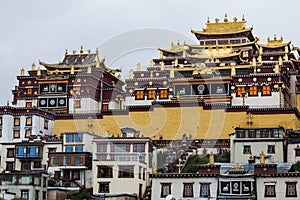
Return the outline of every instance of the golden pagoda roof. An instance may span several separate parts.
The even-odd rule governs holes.
[[[274,35],[274,39],[270,39],[268,36],[268,39],[267,44],[257,44],[261,47],[266,48],[278,48],[287,46],[291,44],[291,42],[283,43],[283,37],[282,37],[279,39],[276,38],[276,35]]]
[[[176,44],[175,45],[172,41],[171,46],[171,48],[169,49],[158,48],[159,51],[170,53],[177,53],[182,52],[189,49],[188,48],[188,47],[185,46],[185,44],[180,44],[179,42]]]
[[[215,22],[210,22],[209,17],[206,24],[206,27],[204,28],[200,31],[195,30],[191,30],[191,32],[195,34],[210,35],[216,35],[229,34],[240,33],[250,31],[252,31],[253,28],[252,27],[248,28],[246,28],[246,22],[244,18],[244,16],[241,21],[238,21],[236,17],[234,18],[232,22],[229,22],[227,18],[227,16],[225,13],[224,21],[222,22],[217,18],[216,17]]]

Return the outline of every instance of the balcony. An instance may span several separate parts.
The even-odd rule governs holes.
[[[145,163],[145,155],[147,154],[141,153],[96,153],[97,160],[102,161],[107,161],[124,162],[136,162]]]

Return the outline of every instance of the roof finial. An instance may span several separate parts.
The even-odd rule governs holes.
[[[23,67],[21,70],[21,76],[24,76],[24,73],[25,71]]]
[[[68,55],[68,49],[66,49],[65,54],[66,55]]]
[[[263,152],[263,150],[260,154],[260,164],[264,164],[265,162],[265,156]]]
[[[268,39],[268,43],[270,41],[270,37],[268,35],[267,41]]]
[[[234,17],[233,20],[235,22],[237,22],[238,19],[236,18],[238,17]]]
[[[178,39],[177,43],[178,47],[180,45],[180,41]]]
[[[274,34],[274,41],[278,40],[277,39],[276,34]]]
[[[210,18],[208,16],[207,18],[207,24],[211,23],[210,22]]]
[[[91,51],[89,48],[87,51],[90,55]]]
[[[171,45],[172,47],[174,44],[172,40]]]
[[[36,70],[35,69],[35,63],[33,61],[32,67],[32,71]]]
[[[214,165],[214,156],[213,152],[211,152],[209,158],[209,163],[210,165]]]
[[[217,18],[215,18],[215,23],[218,23],[219,21],[219,19]]]
[[[224,22],[228,22],[227,13],[225,13],[224,20]]]
[[[283,36],[281,36],[280,40],[283,41]]]
[[[99,52],[98,49],[99,48],[96,48],[96,52],[97,56]]]
[[[76,52],[76,50],[72,50],[74,51],[71,53],[75,54]]]
[[[84,51],[83,50],[83,46],[81,44],[80,51],[81,55]]]
[[[243,21],[245,21],[245,17],[243,13],[242,20]]]

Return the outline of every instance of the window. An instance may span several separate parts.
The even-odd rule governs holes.
[[[2,115],[0,118],[0,126],[2,126]]]
[[[76,109],[77,108],[81,108],[81,100],[80,99],[76,99],[75,104]]]
[[[26,126],[31,126],[32,124],[32,117],[27,117],[26,120]]]
[[[193,191],[193,183],[184,183],[183,196],[184,197],[193,197],[194,196]]]
[[[32,94],[32,88],[28,88],[27,90],[27,94],[30,95]]]
[[[14,126],[20,126],[20,118],[14,118]]]
[[[109,108],[109,104],[105,103],[107,104],[103,104],[102,106],[102,110],[108,110]]]
[[[32,107],[32,102],[26,102],[26,106],[27,108]]]
[[[250,86],[249,89],[249,96],[257,96],[258,94],[257,86]]]
[[[110,193],[109,186],[110,183],[108,182],[99,182],[99,188],[98,192],[101,193]]]
[[[50,157],[51,159],[51,165],[54,166],[58,166],[58,157]]]
[[[159,98],[162,99],[167,99],[168,97],[168,90],[166,89],[162,89],[161,91],[160,89]]]
[[[21,198],[28,199],[29,199],[29,190],[21,190]]]
[[[130,144],[114,144],[112,145],[111,143],[111,152],[130,152]]]
[[[75,180],[80,180],[80,171],[78,170],[73,170],[72,173],[72,178]]]
[[[41,161],[33,161],[33,168],[42,168],[42,166]]]
[[[113,178],[113,167],[111,166],[98,166],[98,172],[97,177],[100,178]]]
[[[43,200],[46,200],[47,198],[47,192],[45,191],[43,191]]]
[[[243,87],[239,86],[238,88],[237,86],[237,95],[236,93],[237,97],[240,97],[242,92],[245,92],[245,87]]]
[[[39,200],[39,190],[35,190],[35,200]]]
[[[200,183],[200,197],[205,198],[209,198],[210,196],[210,184],[212,183]]]
[[[265,185],[265,195],[263,196],[268,197],[276,197],[276,192],[275,187],[276,187],[275,183],[273,184],[269,184]]]
[[[106,153],[107,151],[107,144],[101,143],[99,144],[97,144],[97,152],[99,152]]]
[[[14,138],[20,138],[20,130],[14,130],[14,136],[13,134]]]
[[[31,170],[31,163],[29,162],[22,162],[21,165],[21,170]]]
[[[70,166],[71,164],[71,157],[69,156],[64,156],[64,160],[63,161],[65,162],[63,162],[65,166]]]
[[[295,149],[295,155],[296,157],[300,157],[300,148],[298,147],[296,148]]]
[[[142,177],[142,171],[143,169],[140,165],[139,168],[139,179],[143,178]]]
[[[249,130],[248,135],[249,138],[255,138],[256,136],[256,131],[254,130]]]
[[[262,96],[270,96],[271,94],[270,86],[268,85],[263,85],[262,88]]]
[[[15,154],[15,149],[13,148],[7,148],[7,158],[14,158]]]
[[[82,156],[75,156],[75,165],[82,165],[83,164],[82,161]]]
[[[275,145],[268,145],[268,150],[266,151],[270,154],[275,154]]]
[[[83,152],[83,146],[81,145],[76,145],[75,148],[75,152]]]
[[[48,153],[52,153],[56,152],[56,148],[48,148]]]
[[[148,99],[155,99],[156,97],[156,91],[154,90],[148,90],[147,100]]]
[[[134,99],[139,100],[144,100],[144,91],[142,90],[137,90],[136,93],[136,98]]]
[[[119,171],[118,178],[134,178],[134,166],[119,166]]]
[[[83,141],[82,134],[83,133],[66,133],[66,142],[71,142],[69,143],[74,142],[81,142]]]
[[[297,182],[286,182],[286,197],[297,197],[297,193],[296,186]]]
[[[48,130],[49,121],[45,119],[44,122],[44,129],[47,130]]]
[[[33,129],[26,129],[25,132],[25,138],[26,138],[30,137],[32,130]]]
[[[13,171],[14,169],[14,162],[6,162],[6,170],[9,171]]]
[[[133,152],[145,152],[145,144],[134,144],[133,147]]]
[[[251,146],[249,145],[244,145],[243,152],[243,154],[250,154],[251,148]]]
[[[166,197],[170,194],[171,194],[171,183],[161,183],[161,198],[165,198]]]

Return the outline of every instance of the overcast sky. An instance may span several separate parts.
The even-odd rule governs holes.
[[[18,0],[11,0],[7,1],[1,0],[0,13],[0,65],[1,69],[0,78],[1,82],[0,87],[1,94],[0,105],[5,105],[7,100],[12,101],[11,91],[17,83],[16,75],[19,75],[22,67],[29,71],[34,61],[38,67],[38,59],[50,63],[55,63],[63,59],[65,49],[78,51],[81,45],[86,49],[95,50],[96,47],[103,47],[100,57],[106,57],[107,62],[112,68],[122,67],[124,72],[130,68],[134,68],[133,64],[140,62],[146,66],[143,54],[158,56],[157,47],[168,47],[172,40],[189,41],[197,42],[189,30],[194,29],[199,30],[204,27],[208,16],[213,20],[216,16],[222,20],[226,12],[230,21],[234,17],[240,19],[244,13],[248,27],[253,26],[255,36],[260,37],[260,42],[265,42],[268,36],[284,36],[284,41],[291,41],[296,46],[300,46],[300,0],[273,1],[269,0],[234,1],[214,0],[207,1],[195,0],[153,0],[149,1],[135,0],[109,0],[105,1],[95,0],[53,0],[49,1],[31,0],[22,1]],[[126,54],[126,62],[121,59]],[[108,51],[113,49],[122,51]]]

